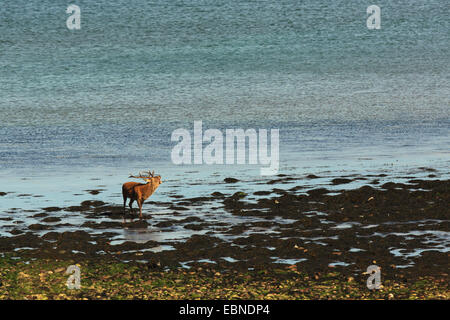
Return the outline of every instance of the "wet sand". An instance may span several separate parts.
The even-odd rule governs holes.
[[[227,194],[211,189],[211,194],[188,199],[176,192],[171,193],[171,202],[148,201],[144,205],[144,219],[140,220],[128,213],[124,217],[121,203],[107,203],[88,196],[97,194],[103,190],[86,190],[88,198],[77,206],[58,207],[54,206],[31,210],[12,208],[2,215],[2,226],[10,234],[0,237],[0,255],[8,255],[18,260],[45,259],[102,262],[117,261],[140,265],[147,268],[168,269],[210,267],[221,272],[233,271],[266,270],[295,265],[298,270],[313,275],[318,275],[333,271],[362,280],[368,278],[364,273],[369,265],[375,264],[381,267],[383,278],[408,282],[423,276],[448,279],[450,196],[450,180],[437,180],[430,169],[429,179],[411,177],[406,183],[390,182],[379,183],[390,179],[385,174],[334,178],[328,187],[306,188],[307,181],[320,178],[312,174],[301,178],[281,174],[264,183],[275,188],[248,193],[245,189]],[[363,182],[363,186],[353,189],[338,188],[355,181]],[[220,183],[231,184],[239,190],[240,181],[231,177]],[[76,218],[77,223],[65,222],[66,217]],[[2,192],[3,197],[10,194]]]

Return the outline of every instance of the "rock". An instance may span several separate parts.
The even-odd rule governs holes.
[[[224,194],[220,192],[213,192],[211,195],[215,197],[224,197]]]
[[[352,180],[344,178],[337,178],[335,179],[334,179],[330,182],[334,185],[345,184],[352,182]]]
[[[233,198],[238,199],[245,198],[248,194],[244,192],[237,192],[233,194],[232,197]]]
[[[49,217],[45,218],[41,221],[46,222],[57,222],[61,221],[61,219],[57,217]]]
[[[28,227],[31,230],[46,230],[50,228],[50,227],[45,225],[39,224],[33,224]]]

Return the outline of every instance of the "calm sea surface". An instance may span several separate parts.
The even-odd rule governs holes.
[[[172,131],[177,128],[192,130],[194,120],[203,120],[203,128],[280,128],[280,173],[299,174],[326,172],[328,176],[353,173],[386,172],[399,175],[413,174],[416,167],[436,168],[440,177],[447,175],[450,162],[450,5],[448,0],[426,0],[376,1],[381,8],[381,30],[369,30],[366,26],[366,9],[373,1],[336,0],[332,1],[236,1],[232,0],[184,1],[96,1],[78,0],[73,2],[81,7],[81,30],[67,30],[67,3],[56,1],[17,0],[1,2],[0,10],[0,190],[45,195],[15,203],[11,196],[0,199],[2,208],[45,205],[44,201],[80,202],[70,194],[101,185],[107,190],[99,196],[120,204],[120,183],[126,180],[128,173],[150,168],[160,173],[172,187],[181,186],[180,193],[198,195],[215,191],[214,187],[202,187],[198,185],[219,182],[225,177],[234,176],[250,182],[259,179],[259,166],[175,166],[170,159]],[[198,181],[197,185],[184,188],[186,178]],[[156,201],[166,198],[167,188]]]

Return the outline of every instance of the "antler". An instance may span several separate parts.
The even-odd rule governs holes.
[[[150,175],[143,175],[140,171],[138,176],[136,176],[132,174],[130,174],[129,178],[134,178],[147,179],[153,177]]]
[[[130,174],[129,178],[135,178],[146,179],[153,178],[155,177],[154,173],[154,169],[153,171],[148,170],[150,171],[145,171],[143,172],[147,175],[143,175],[140,171],[139,174],[139,176],[135,176],[131,174]]]

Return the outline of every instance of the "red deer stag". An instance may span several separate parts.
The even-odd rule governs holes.
[[[131,213],[133,213],[132,203],[136,200],[139,207],[139,216],[142,220],[142,206],[145,200],[149,198],[155,191],[162,182],[161,176],[155,176],[153,172],[148,171],[146,176],[139,173],[139,176],[134,176],[132,175],[128,178],[133,178],[144,179],[145,184],[136,182],[127,182],[122,185],[122,191],[124,203],[124,214],[126,209],[126,202],[127,198],[131,198],[130,199],[129,205]]]

